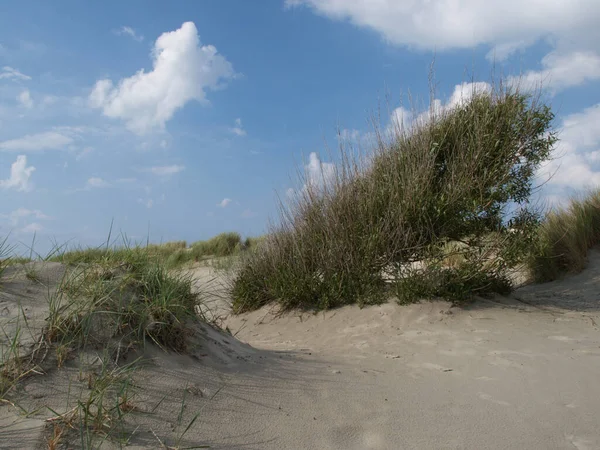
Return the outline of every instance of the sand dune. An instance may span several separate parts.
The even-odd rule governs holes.
[[[290,313],[282,315],[268,307],[252,313],[223,319],[227,304],[214,279],[219,275],[207,268],[197,269],[197,288],[211,286],[208,298],[230,335],[205,325],[196,327],[190,354],[176,355],[148,349],[143,355],[146,359],[136,374],[135,412],[128,417],[129,448],[159,448],[162,443],[173,446],[196,415],[197,419],[179,443],[181,447],[204,444],[217,449],[569,449],[588,450],[600,448],[600,252],[592,252],[588,269],[584,273],[552,283],[521,288],[509,298],[481,299],[463,309],[438,300],[404,307],[392,303],[368,308],[348,307],[322,313]],[[77,370],[72,364],[26,380],[19,406],[30,412],[49,404],[55,411],[64,412],[76,385]],[[45,409],[26,417],[20,409],[7,405],[0,408],[0,448],[44,448],[45,419],[52,415]],[[24,304],[34,323],[43,316],[44,294],[16,270],[1,290],[2,321],[9,322],[17,313],[16,303]],[[61,270],[60,266],[46,267],[48,283]],[[103,442],[102,448],[119,448],[114,442]],[[68,448],[81,446],[76,438]]]

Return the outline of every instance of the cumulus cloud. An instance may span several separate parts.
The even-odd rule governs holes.
[[[22,73],[18,70],[8,66],[4,66],[0,71],[0,80],[4,79],[19,80],[24,81],[31,80],[31,77]]]
[[[158,176],[168,176],[173,175],[182,171],[186,168],[182,165],[168,165],[166,166],[156,166],[142,169],[142,171],[151,173]]]
[[[17,99],[22,106],[29,109],[33,107],[33,101],[30,94],[29,90],[23,90],[17,97]]]
[[[67,135],[54,131],[31,135],[27,135],[21,138],[13,139],[0,142],[0,151],[7,151],[30,152],[49,150],[56,150],[64,148],[73,142],[73,138]]]
[[[490,94],[492,91],[492,86],[486,82],[465,82],[455,86],[448,100],[444,103],[439,99],[434,99],[428,110],[416,114],[416,113],[401,106],[393,110],[389,118],[389,122],[384,131],[387,137],[392,137],[404,131],[410,131],[413,126],[427,124],[432,117],[435,117],[450,111],[471,101],[474,96]]]
[[[446,106],[446,108],[450,109],[467,104],[477,95],[490,94],[492,90],[491,85],[486,82],[463,82],[462,84],[456,85],[452,94]]]
[[[244,136],[248,133],[243,129],[242,122],[240,118],[235,119],[235,126],[230,129],[231,132],[239,136]]]
[[[225,208],[230,204],[231,204],[232,200],[233,199],[228,198],[224,198],[222,201],[217,204],[218,207]]]
[[[128,36],[138,42],[142,42],[144,40],[144,36],[139,34],[132,28],[128,26],[122,26],[121,28],[115,31],[115,34]]]
[[[540,0],[431,0],[425,1],[403,0],[285,0],[288,7],[304,6],[323,16],[340,21],[347,21],[359,27],[373,30],[381,35],[389,44],[436,51],[472,48],[482,45],[491,47],[487,59],[503,60],[518,50],[526,48],[544,39],[556,48],[542,59],[542,69],[525,72],[523,82],[528,86],[534,87],[541,84],[555,92],[590,81],[600,79],[600,29],[597,25],[600,21],[600,2],[594,0],[558,0],[550,2]]]
[[[30,191],[34,188],[30,181],[31,175],[36,169],[32,166],[27,166],[27,159],[25,155],[19,155],[14,163],[12,163],[9,178],[4,180],[0,180],[0,187],[6,189],[13,189],[24,192]]]
[[[301,189],[298,191],[292,188],[286,189],[286,196],[292,201],[297,199],[303,195],[309,193],[313,194],[322,192],[327,187],[334,181],[335,173],[335,164],[333,163],[322,162],[319,156],[316,152],[311,152],[307,163],[304,167],[304,183]]]
[[[592,51],[577,51],[565,53],[565,52],[554,51],[546,55],[542,60],[543,69],[540,71],[529,71],[523,74],[521,81],[524,87],[528,88],[534,86],[541,85],[555,92],[571,87],[583,84],[583,83],[600,79],[600,55]]]
[[[156,40],[152,54],[153,62],[153,69],[147,72],[142,69],[132,76],[119,81],[116,87],[110,79],[98,80],[89,97],[89,106],[100,109],[106,117],[122,119],[130,130],[141,135],[155,129],[163,129],[167,121],[171,119],[176,112],[192,99],[201,102],[206,101],[206,90],[219,88],[226,81],[234,76],[233,66],[211,45],[201,45],[196,26],[191,22],[186,22],[177,30],[164,33]]]
[[[309,161],[305,168],[306,178],[306,186],[309,190],[315,188],[320,189],[328,185],[328,183],[332,182],[335,175],[335,165],[332,163],[328,163],[322,162],[316,152],[312,152],[309,156]]]
[[[600,168],[596,157],[600,151],[600,128],[598,124],[600,120],[600,103],[579,113],[570,115],[564,118],[561,127],[560,140],[557,144],[555,154],[556,158],[544,165],[540,171],[540,178],[544,181],[548,180],[550,187],[581,189],[600,185]]]
[[[357,26],[374,30],[392,44],[428,49],[471,48],[481,44],[496,46],[497,54],[506,56],[516,49],[533,43],[540,38],[552,37],[557,39],[572,40],[577,39],[591,43],[599,36],[597,24],[600,20],[600,3],[596,0],[579,0],[574,4],[572,0],[557,0],[550,2],[538,0],[492,0],[483,2],[479,0],[435,0],[425,1],[403,0],[379,0],[375,1],[355,0],[286,0],[287,7],[306,6],[319,14],[340,21],[348,21]]]

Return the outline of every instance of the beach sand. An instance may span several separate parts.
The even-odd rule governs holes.
[[[146,359],[135,374],[134,412],[127,416],[128,449],[205,445],[215,449],[561,449],[591,450],[600,448],[600,251],[591,251],[589,267],[583,273],[550,283],[523,287],[507,298],[479,299],[463,309],[439,300],[404,306],[391,303],[361,309],[353,306],[315,314],[295,312],[281,314],[271,306],[248,314],[227,317],[227,298],[219,287],[219,273],[209,268],[195,268],[196,287],[204,292],[213,313],[210,318],[229,331],[224,332],[208,325],[196,326],[190,351],[182,356],[150,348],[138,355]],[[45,405],[60,413],[66,412],[82,388],[77,381],[78,367],[72,360],[61,369],[52,369],[23,381],[18,406],[0,406],[0,448],[46,448],[44,439],[49,433],[46,419],[53,416]],[[63,269],[60,265],[46,265],[40,271],[47,281],[44,286],[29,281],[17,268],[6,275],[0,294],[1,319],[6,326],[25,310],[30,319],[32,344],[44,318],[47,293]],[[81,448],[79,434],[73,430],[68,446],[58,448]],[[101,448],[119,448],[118,443],[97,441]]]

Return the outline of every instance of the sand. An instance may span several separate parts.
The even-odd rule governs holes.
[[[563,449],[592,450],[600,447],[600,252],[593,251],[587,271],[550,284],[525,286],[507,298],[480,299],[463,309],[438,300],[403,307],[392,303],[368,308],[348,307],[317,314],[293,313],[281,315],[271,306],[242,316],[227,316],[226,299],[218,287],[219,274],[207,268],[198,268],[196,287],[205,291],[214,308],[213,318],[232,333],[224,333],[209,326],[197,327],[192,350],[186,355],[175,355],[149,349],[144,355],[148,360],[135,376],[139,388],[134,401],[138,409],[126,419],[132,433],[128,448],[160,448],[159,441],[175,447],[177,439],[197,414],[197,419],[179,443],[182,447],[204,444],[217,449]],[[0,406],[0,448],[42,448],[48,410],[24,418],[17,408]],[[20,405],[29,411],[48,404],[65,412],[69,382],[75,371],[68,367],[26,380]],[[18,272],[0,292],[3,321],[14,315],[16,299],[4,291],[33,289]],[[37,317],[43,304],[38,291],[29,293],[28,307],[37,304]],[[115,443],[104,442],[102,448],[118,447]],[[76,439],[68,448],[80,447]]]

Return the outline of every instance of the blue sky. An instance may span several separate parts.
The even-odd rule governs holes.
[[[351,140],[369,135],[369,116],[381,106],[381,120],[384,127],[395,117],[414,118],[399,100],[408,92],[425,103],[428,97],[428,70],[435,56],[438,105],[449,108],[474,87],[464,82],[488,82],[495,56],[495,69],[509,77],[523,74],[525,84],[543,81],[546,95],[555,108],[562,139],[556,152],[563,157],[541,170],[540,177],[555,174],[544,190],[544,197],[557,203],[575,191],[600,184],[600,5],[596,0],[556,0],[549,5],[538,0],[432,0],[424,3],[407,0],[235,0],[180,2],[138,1],[22,1],[4,3],[0,28],[0,236],[10,232],[10,241],[29,243],[36,232],[36,251],[45,252],[53,242],[96,246],[105,239],[112,219],[115,230],[135,239],[195,241],[230,229],[245,235],[261,234],[276,211],[276,196],[298,186],[292,181],[296,165],[304,163],[309,179],[315,170],[334,170],[325,146],[335,148],[338,126]]]

